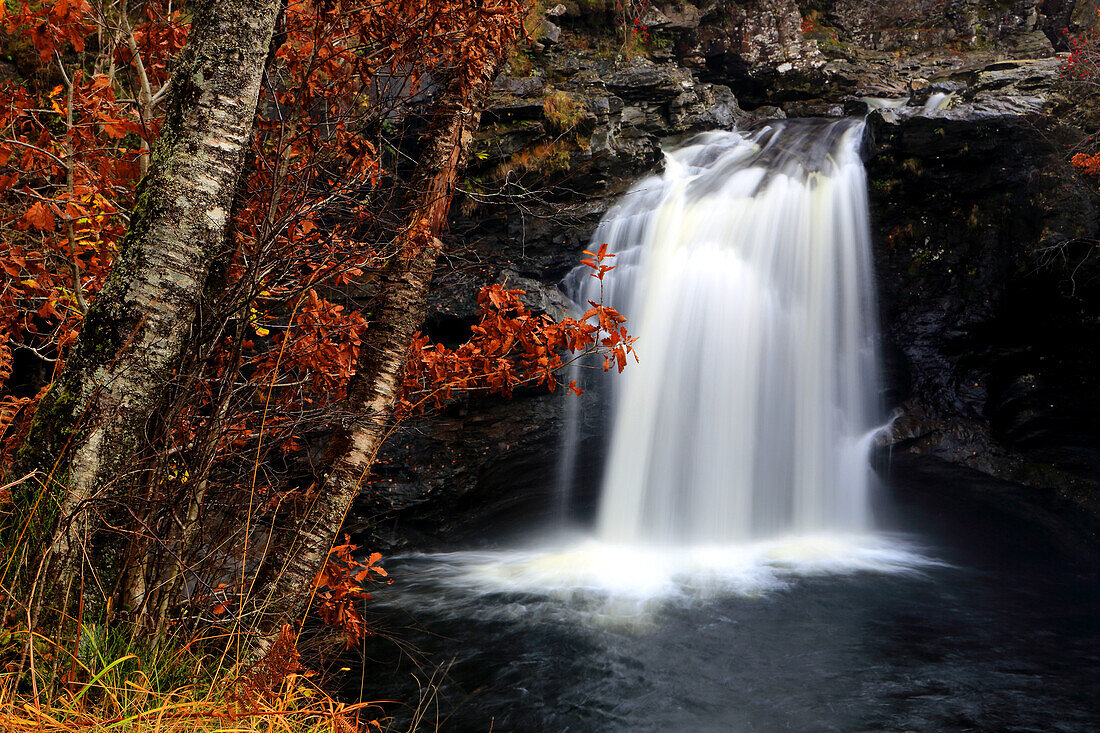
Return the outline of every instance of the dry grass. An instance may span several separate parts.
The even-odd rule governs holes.
[[[346,704],[335,699],[317,684],[317,677],[300,664],[297,633],[286,624],[265,655],[256,663],[241,662],[240,650],[248,646],[248,628],[206,625],[197,637],[182,631],[184,625],[165,625],[158,633],[122,620],[100,623],[83,622],[63,614],[54,637],[41,632],[47,625],[32,622],[31,597],[15,580],[19,593],[8,586],[8,571],[21,548],[34,546],[25,538],[34,531],[33,512],[21,525],[5,528],[7,549],[0,546],[0,598],[8,605],[0,626],[0,733],[92,733],[150,731],[157,733],[363,733],[384,730],[378,703]],[[19,482],[0,486],[0,516],[12,490]]]
[[[14,693],[11,685],[0,686],[0,729],[6,732],[65,733],[81,732],[152,731],[159,733],[228,733],[238,731],[256,731],[292,733],[355,733],[366,730],[383,730],[377,721],[359,722],[361,713],[368,717],[372,704],[347,705],[337,702],[302,679],[291,675],[279,695],[271,699],[259,700],[246,709],[229,700],[213,686],[201,685],[183,687],[167,693],[157,693],[140,680],[128,680],[124,687],[114,687],[92,682],[53,696],[47,704],[38,703],[32,694]],[[228,688],[232,681],[226,680],[224,686]]]
[[[297,733],[355,733],[364,729],[351,717],[355,711],[347,708],[342,710],[329,700],[312,706],[289,708],[274,706],[245,713],[232,712],[220,705],[206,700],[162,700],[139,713],[123,717],[76,710],[62,706],[41,707],[16,697],[0,702],[0,726],[4,731],[46,733],[155,731],[159,733],[233,733],[249,731]]]
[[[543,113],[551,132],[557,134],[563,134],[573,130],[584,116],[584,107],[567,94],[563,92],[555,91],[545,97],[543,101]]]
[[[523,23],[524,34],[529,41],[536,42],[544,35],[545,31],[543,23],[545,15],[545,8],[541,0],[535,0],[532,2],[528,3]]]
[[[0,672],[0,731],[15,733],[129,733],[142,730],[157,733],[233,733],[251,731],[270,733],[360,733],[383,730],[377,703],[349,705],[336,700],[313,683],[313,675],[298,666],[292,633],[289,641],[294,663],[292,667],[265,659],[254,665],[218,672],[218,659],[200,660],[190,656],[186,646],[160,657],[130,653],[111,659],[103,656],[105,635],[93,629],[85,635],[77,654],[69,653],[39,637],[35,646],[55,664],[48,674],[39,672],[32,663],[22,671]],[[178,685],[180,679],[192,680]]]
[[[565,144],[557,141],[539,143],[516,153],[506,162],[496,167],[491,178],[505,180],[531,173],[546,176],[559,172],[568,171],[570,164],[569,147]]]

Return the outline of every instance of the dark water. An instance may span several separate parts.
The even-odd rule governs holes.
[[[946,522],[918,501],[890,514],[916,534],[926,556],[945,562],[902,573],[854,572],[786,577],[781,586],[762,592],[674,596],[647,606],[648,612],[627,622],[605,613],[603,596],[595,591],[550,595],[451,583],[449,561],[424,556],[389,563],[397,582],[378,595],[376,624],[399,635],[403,645],[377,638],[367,647],[366,696],[413,702],[426,694],[420,730],[492,731],[1100,731],[1100,595],[1094,570],[1064,556],[1026,521],[1009,520],[966,501]],[[393,704],[394,730],[408,730],[411,711]],[[935,493],[948,495],[959,489],[941,485]]]

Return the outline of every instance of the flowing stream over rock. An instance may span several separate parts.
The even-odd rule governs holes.
[[[610,212],[593,237],[593,249],[606,242],[617,266],[601,283],[582,266],[567,278],[566,287],[577,303],[602,300],[623,312],[638,343],[639,362],[612,379],[613,425],[598,520],[598,537],[612,543],[705,544],[738,542],[787,532],[860,531],[868,529],[869,438],[879,418],[866,186],[860,152],[862,121],[773,121],[748,132],[711,132],[696,137],[667,155],[664,173],[642,181]]]

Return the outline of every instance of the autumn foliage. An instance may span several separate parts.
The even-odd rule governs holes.
[[[1090,29],[1078,34],[1071,33],[1069,28],[1065,28],[1062,32],[1069,47],[1069,53],[1062,65],[1062,75],[1072,82],[1094,86],[1100,83],[1100,50],[1097,32]],[[1100,17],[1100,8],[1096,13]]]
[[[1061,71],[1063,79],[1075,96],[1094,97],[1100,84],[1100,38],[1096,31],[1088,30],[1080,34],[1071,34],[1068,28],[1063,31],[1070,50],[1062,65]],[[1100,152],[1078,152],[1071,157],[1071,164],[1085,175],[1095,177],[1100,176]]]
[[[530,384],[544,385],[553,391],[557,384],[556,375],[565,364],[565,355],[582,354],[597,350],[604,354],[604,371],[614,365],[621,373],[633,351],[634,340],[627,332],[624,318],[614,308],[590,301],[588,310],[578,318],[567,317],[557,323],[545,315],[532,315],[520,298],[524,291],[506,289],[498,284],[484,288],[479,294],[480,320],[472,328],[473,338],[453,350],[440,344],[432,345],[425,335],[415,338],[406,376],[403,405],[407,409],[422,406],[426,401],[439,407],[456,392],[479,390],[510,396],[517,386]],[[615,266],[607,264],[614,255],[608,253],[606,243],[595,253],[585,251],[589,258],[581,261],[593,269],[592,276],[601,280]],[[579,394],[577,383],[570,383],[569,389]]]
[[[315,590],[314,602],[317,614],[328,624],[343,630],[346,647],[350,649],[368,633],[368,627],[359,609],[362,602],[370,600],[371,596],[364,586],[374,582],[390,582],[386,571],[378,564],[382,558],[380,553],[371,553],[364,561],[355,558],[356,545],[352,544],[349,536],[345,535],[344,542],[331,550],[329,558],[314,582]]]
[[[178,589],[187,568],[206,567],[186,614],[173,597],[153,615],[219,623],[251,612],[248,577],[214,585],[202,577],[226,577],[275,519],[309,505],[317,488],[317,442],[339,410],[372,320],[380,272],[430,241],[408,225],[410,168],[442,81],[472,79],[487,57],[517,40],[526,10],[518,0],[386,0],[362,5],[335,0],[292,0],[287,3],[265,76],[246,172],[236,199],[228,242],[232,255],[215,273],[175,382],[163,387],[164,406],[135,465],[149,466],[150,480],[128,505],[149,539],[146,553],[174,570],[149,586]],[[6,274],[0,293],[0,476],[11,482],[10,468],[40,399],[61,370],[120,249],[162,126],[173,59],[186,42],[190,18],[187,4],[154,0],[129,5],[96,0],[22,0],[0,15],[16,71],[0,79],[0,265]],[[414,338],[400,401],[403,412],[442,406],[458,392],[481,391],[509,396],[519,385],[557,386],[556,372],[575,355],[596,352],[621,371],[633,349],[621,315],[597,302],[562,322],[528,312],[516,292],[493,284],[479,294],[480,315],[467,342],[454,348],[432,343],[423,333]],[[349,646],[367,632],[356,606],[369,596],[365,584],[386,576],[375,554],[362,563],[348,540],[336,548],[315,583],[314,611],[341,629]],[[587,261],[599,279],[612,266],[605,247]]]
[[[87,306],[102,286],[127,225],[127,213],[134,203],[134,187],[148,159],[149,142],[157,136],[158,120],[150,113],[167,80],[166,60],[180,49],[187,31],[180,12],[154,3],[147,5],[140,19],[115,30],[113,43],[91,55],[87,44],[101,29],[89,3],[61,1],[44,4],[24,3],[2,20],[4,32],[27,43],[17,58],[29,76],[0,80],[0,223],[5,227],[0,262],[6,276],[0,296],[0,386],[9,378],[16,350],[27,353],[56,376],[73,341]],[[4,457],[17,446],[41,385],[24,382],[0,397],[0,432]]]

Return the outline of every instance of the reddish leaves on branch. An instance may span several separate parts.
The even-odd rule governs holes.
[[[646,19],[653,10],[651,0],[616,0],[615,7],[618,23],[624,34],[629,30],[630,35],[647,42],[650,37],[649,28],[646,24]]]
[[[1079,153],[1072,156],[1071,163],[1083,173],[1092,176],[1100,176],[1100,153],[1091,155]]]
[[[1072,35],[1067,28],[1062,31],[1070,45],[1070,53],[1062,65],[1062,75],[1071,86],[1084,87],[1100,86],[1100,35],[1095,31],[1089,30],[1080,35]],[[1071,163],[1085,175],[1096,177],[1100,175],[1100,152],[1092,154],[1078,153],[1071,158]],[[1094,93],[1086,90],[1089,94]]]
[[[25,78],[0,80],[0,167],[0,225],[5,229],[0,248],[0,263],[6,282],[0,293],[0,333],[10,349],[32,349],[40,358],[53,361],[56,376],[75,337],[84,312],[102,286],[125,231],[140,167],[141,150],[158,134],[155,122],[142,123],[138,76],[131,68],[137,59],[128,40],[132,34],[146,57],[160,61],[143,65],[140,73],[158,89],[167,81],[166,60],[178,51],[187,33],[178,10],[171,14],[155,0],[146,4],[144,22],[122,24],[116,9],[104,17],[85,0],[56,0],[42,4],[23,2],[0,22],[11,37],[29,39],[37,54],[27,64],[42,64]],[[24,398],[16,421],[23,424],[33,415],[32,401]],[[98,56],[82,55],[98,33]],[[4,397],[4,417],[10,417],[14,398]],[[5,440],[0,458],[8,456],[14,441]]]
[[[1070,47],[1070,53],[1063,63],[1062,68],[1062,75],[1072,81],[1092,85],[1100,84],[1100,40],[1096,31],[1088,30],[1079,35],[1071,34],[1070,29],[1065,27],[1063,33]],[[1096,12],[1100,17],[1100,8]]]
[[[516,0],[391,0],[363,5],[345,4],[337,0],[295,0],[287,6],[286,40],[278,50],[270,93],[273,109],[258,120],[257,159],[248,183],[248,195],[237,221],[240,252],[230,275],[259,294],[250,311],[254,332],[247,342],[245,370],[261,388],[265,383],[293,385],[276,393],[274,405],[283,413],[299,412],[305,404],[315,410],[342,397],[355,367],[367,320],[352,302],[339,305],[319,295],[352,283],[363,284],[393,256],[405,256],[428,243],[417,228],[390,241],[379,241],[379,212],[364,202],[385,170],[376,146],[363,131],[380,124],[400,125],[426,103],[444,78],[473,79],[487,54],[514,41],[522,27],[521,3]]]
[[[78,52],[85,51],[86,39],[93,31],[93,25],[89,21],[92,9],[87,0],[57,0],[32,9],[27,0],[23,0],[18,12],[8,16],[7,21],[9,29],[17,29],[28,36],[43,62],[48,62],[58,50],[66,50],[66,46]]]
[[[291,0],[286,9],[285,36],[266,77],[249,167],[236,207],[231,256],[217,279],[219,324],[208,325],[211,343],[196,349],[194,375],[180,373],[181,414],[169,416],[157,497],[203,485],[207,502],[219,488],[222,512],[234,511],[233,497],[254,491],[261,506],[271,511],[303,489],[279,478],[225,467],[244,455],[249,466],[261,466],[269,451],[302,455],[318,418],[343,396],[356,365],[369,318],[358,309],[375,284],[373,272],[416,248],[437,245],[427,228],[388,234],[373,195],[404,176],[384,131],[430,115],[432,99],[446,80],[466,90],[492,57],[520,37],[525,10],[521,0],[386,0],[361,5],[338,0]],[[16,10],[0,17],[8,37],[29,39],[32,49],[26,78],[0,80],[0,225],[4,228],[0,261],[5,277],[0,303],[0,471],[21,442],[40,394],[10,393],[13,353],[26,348],[59,373],[87,310],[103,286],[130,222],[140,177],[159,132],[171,61],[186,41],[187,16],[178,3],[150,0],[126,16],[125,6],[94,7],[88,0],[22,1]],[[620,314],[598,303],[561,323],[530,313],[515,292],[495,284],[479,293],[481,316],[468,342],[452,350],[418,335],[411,349],[402,402],[404,410],[442,403],[459,391],[480,390],[506,395],[525,383],[557,387],[556,372],[571,358],[596,352],[621,371],[634,347]],[[349,646],[368,631],[355,605],[368,597],[363,583],[386,575],[373,554],[364,563],[353,559],[354,545],[339,545],[315,582],[318,615],[343,630]],[[600,280],[613,267],[605,246],[585,260]],[[287,664],[297,664],[292,643],[284,648]]]
[[[291,380],[298,384],[307,385],[315,393],[334,400],[342,395],[357,363],[362,336],[367,328],[367,321],[361,314],[321,298],[312,288],[302,298],[290,321],[292,338],[288,340],[285,349],[277,349],[266,352],[256,366],[255,381],[262,385],[276,376],[283,381]],[[253,332],[257,338],[266,338],[271,332],[261,324],[259,313],[253,308]],[[280,342],[288,336],[277,336]]]
[[[385,570],[379,565],[381,553],[373,553],[364,561],[355,560],[354,553],[358,546],[351,544],[349,535],[345,535],[345,543],[331,549],[329,558],[314,582],[315,593],[313,602],[317,613],[323,621],[341,630],[344,635],[346,646],[349,650],[370,633],[369,629],[358,607],[362,601],[370,600],[371,596],[363,587],[363,583],[378,582],[391,582]]]
[[[481,289],[478,299],[480,322],[472,328],[472,338],[454,350],[439,344],[431,345],[427,336],[418,333],[413,342],[403,390],[402,409],[406,411],[428,405],[441,406],[457,392],[480,391],[510,396],[516,387],[529,384],[544,385],[552,391],[557,387],[556,373],[566,364],[562,355],[603,354],[605,371],[614,364],[619,372],[626,366],[628,355],[632,355],[634,339],[627,332],[624,318],[613,308],[594,302],[580,318],[565,318],[559,323],[545,315],[533,316],[520,299],[524,291],[504,289],[499,283]],[[594,270],[592,276],[601,280],[615,266],[604,264],[615,255],[607,253],[607,244],[581,262]],[[579,394],[576,383],[568,387]]]
[[[365,192],[377,187],[384,164],[367,132],[382,121],[398,127],[418,108],[428,108],[437,85],[445,78],[473,79],[489,54],[513,42],[523,29],[520,0],[388,0],[363,5],[334,0],[293,0],[287,7],[284,38],[270,71],[254,136],[254,161],[237,209],[234,259],[226,275],[225,289],[246,302],[226,306],[247,311],[251,335],[244,342],[241,388],[265,391],[265,404],[287,412],[339,399],[352,372],[366,320],[353,303],[334,303],[334,289],[365,280],[412,238],[384,241]],[[40,69],[23,80],[0,81],[5,104],[0,112],[0,223],[6,228],[0,258],[7,279],[0,293],[0,335],[9,348],[30,348],[59,370],[78,331],[84,311],[101,288],[126,229],[142,165],[156,139],[170,60],[184,44],[188,27],[180,5],[153,0],[125,17],[120,6],[95,7],[86,0],[49,0],[44,4],[24,2],[0,22],[12,37],[30,37]],[[235,362],[223,355],[232,350],[228,335],[205,378],[209,382],[224,378]],[[237,441],[256,431],[266,411],[238,417]],[[199,428],[189,423],[176,432],[187,437]],[[290,431],[266,437],[295,441]],[[216,393],[214,386],[196,389],[199,396]],[[22,409],[18,420],[28,419],[34,410]]]

